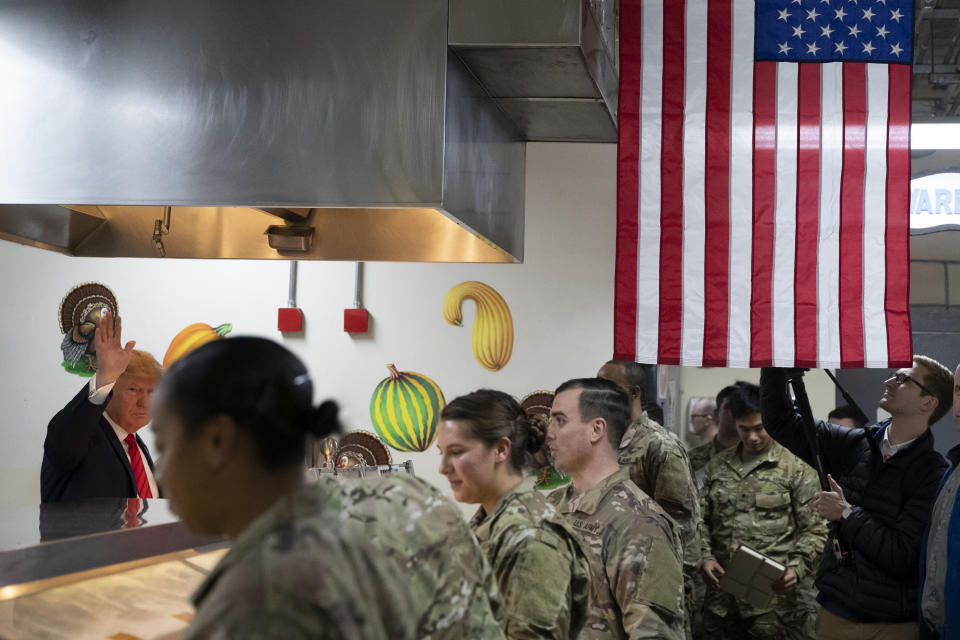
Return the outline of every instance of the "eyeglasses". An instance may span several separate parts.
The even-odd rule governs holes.
[[[908,381],[915,384],[928,395],[935,395],[930,390],[918,381],[907,374],[901,372],[897,372],[885,381],[895,380],[898,385],[901,385]]]
[[[709,414],[703,414],[693,413],[692,415],[691,413],[691,418],[707,418],[712,417],[712,414],[708,413]]]

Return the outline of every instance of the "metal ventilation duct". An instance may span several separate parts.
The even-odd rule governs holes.
[[[447,46],[448,0],[314,0],[235,0],[229,3],[210,0],[9,0],[0,6],[0,237],[80,256],[279,258],[285,255],[270,245],[304,250],[299,259],[513,262],[523,257],[524,147],[515,128]]]

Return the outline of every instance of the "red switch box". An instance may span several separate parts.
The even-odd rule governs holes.
[[[368,313],[366,309],[361,308],[359,309],[344,309],[344,331],[350,333],[364,333],[368,331]]]
[[[301,308],[278,308],[278,329],[282,332],[298,332],[302,330],[303,320]]]

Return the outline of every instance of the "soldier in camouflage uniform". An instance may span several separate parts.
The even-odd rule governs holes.
[[[411,601],[409,613],[415,619],[416,637],[436,640],[495,639],[504,637],[496,615],[500,609],[498,590],[488,563],[456,505],[426,481],[408,474],[399,473],[379,478],[371,477],[338,481],[330,476],[322,476],[316,488],[325,495],[325,514],[328,519],[338,519],[358,538],[365,539],[401,567],[405,578],[402,589],[408,592]]]
[[[372,638],[421,638],[413,613],[417,611],[408,588],[409,576],[402,572],[403,568],[363,538],[341,526],[329,509],[326,493],[309,486],[278,502],[234,540],[230,549],[191,598],[197,611],[185,636],[186,640],[215,639],[337,639],[364,640]]]
[[[704,475],[701,471],[714,456],[725,449],[736,446],[739,442],[735,421],[726,403],[730,396],[749,383],[739,381],[734,384],[724,387],[716,396],[715,420],[718,426],[717,434],[709,441],[690,450],[688,455],[691,468],[698,486],[701,489]]]
[[[483,389],[454,399],[442,411],[438,439],[441,456],[440,472],[448,479],[455,497],[462,502],[481,504],[469,525],[492,565],[503,601],[499,616],[506,635],[510,639],[547,638],[562,640],[575,638],[585,623],[589,598],[589,562],[574,533],[542,493],[535,490],[535,478],[523,474],[543,448],[545,435],[544,424],[530,420],[517,401],[503,392]]]
[[[232,548],[206,578],[193,599],[197,611],[185,636],[193,640],[209,638],[321,638],[357,640],[418,637],[409,581],[402,566],[326,512],[325,495],[315,489],[301,487],[306,434],[324,437],[338,428],[336,404],[328,401],[314,408],[312,383],[301,361],[282,346],[266,339],[241,337],[206,343],[170,367],[155,395],[152,419],[159,459],[155,476],[186,526],[199,533],[232,538]]]
[[[674,521],[647,495],[630,480],[628,469],[619,467],[616,449],[626,428],[630,413],[627,396],[619,386],[607,380],[593,378],[569,381],[557,389],[551,416],[548,444],[558,467],[574,476],[571,485],[550,494],[550,499],[569,520],[589,551],[591,564],[592,598],[589,618],[580,638],[654,638],[678,640],[684,637],[685,622],[681,543]]]
[[[727,402],[736,421],[741,443],[716,455],[706,466],[706,486],[703,493],[703,519],[709,534],[703,537],[704,572],[709,585],[704,607],[703,630],[707,638],[758,638],[769,639],[813,637],[814,612],[807,578],[819,561],[827,531],[825,522],[817,516],[810,503],[819,488],[818,478],[813,469],[770,438],[763,428],[759,406],[759,389],[750,384],[728,398]],[[773,585],[776,594],[767,607],[756,607],[716,588],[719,579],[740,543],[786,566],[787,573]]]
[[[504,628],[506,637],[512,639],[533,638],[575,639],[586,621],[590,591],[590,572],[588,559],[571,527],[541,493],[535,491],[535,478],[529,477],[501,497],[490,516],[481,506],[469,524],[491,562],[503,598]]]
[[[694,611],[694,582],[700,566],[700,544],[698,531],[699,513],[699,497],[695,485],[685,447],[679,438],[648,417],[642,407],[643,371],[639,364],[629,362],[609,361],[600,370],[597,376],[616,383],[627,393],[631,403],[631,422],[620,443],[618,453],[619,464],[628,470],[630,479],[645,493],[654,498],[659,506],[677,522],[683,546],[683,558],[687,613]],[[688,629],[688,639],[693,633]]]

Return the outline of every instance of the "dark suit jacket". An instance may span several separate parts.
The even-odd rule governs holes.
[[[105,497],[137,497],[135,478],[123,444],[117,437],[113,429],[103,416],[109,399],[102,406],[89,402],[89,386],[85,384],[78,394],[52,418],[48,426],[41,469],[41,499],[43,503]],[[137,442],[151,470],[154,466],[148,449],[137,435]]]

